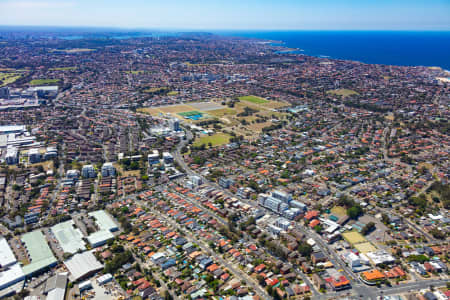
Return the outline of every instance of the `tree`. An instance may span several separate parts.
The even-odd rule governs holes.
[[[166,290],[164,294],[164,299],[167,300],[172,300],[173,298],[167,290]]]
[[[390,220],[387,214],[383,213],[382,216],[382,218],[381,219],[384,224],[388,224],[390,221]]]
[[[376,228],[375,223],[371,222],[367,223],[363,228],[362,227],[361,234],[366,235],[371,232]]]
[[[352,219],[357,219],[363,212],[361,206],[360,207],[357,203],[355,206],[350,207],[347,211],[347,215]]]
[[[309,244],[305,243],[300,243],[298,247],[298,252],[304,257],[309,257],[312,252],[312,248]]]
[[[434,237],[438,239],[442,239],[442,240],[446,238],[446,234],[445,232],[440,230],[436,228],[433,228],[430,232],[433,236]]]

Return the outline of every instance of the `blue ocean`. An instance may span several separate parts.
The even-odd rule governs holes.
[[[213,33],[222,35],[261,39],[283,42],[284,47],[303,49],[300,53],[313,56],[326,56],[332,58],[360,61],[365,63],[410,66],[437,66],[450,71],[450,31],[439,32],[435,31],[367,31],[217,31]]]

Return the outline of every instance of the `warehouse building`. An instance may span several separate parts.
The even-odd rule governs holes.
[[[69,279],[74,282],[84,279],[103,269],[103,265],[98,261],[91,251],[87,251],[80,254],[76,254],[72,257],[64,262],[65,266],[66,266],[70,273]]]
[[[85,243],[83,240],[83,235],[79,229],[73,227],[75,226],[73,220],[71,220],[55,225],[51,229],[54,235],[58,241],[61,247],[65,253],[70,253],[72,254],[78,252],[78,250],[82,250],[82,251],[86,250]]]
[[[40,230],[35,230],[37,231],[30,232],[23,235],[21,239],[24,244],[29,256],[30,263],[23,267],[23,271],[26,277],[28,277],[41,272],[47,269],[56,265],[57,261],[48,245],[46,240],[44,236]]]

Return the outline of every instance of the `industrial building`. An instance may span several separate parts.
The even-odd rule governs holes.
[[[35,230],[37,231],[30,232],[23,235],[21,239],[24,244],[29,256],[30,263],[24,266],[23,269],[24,274],[28,277],[31,276],[57,264],[57,261],[48,245],[46,240],[43,234],[40,230]]]
[[[86,250],[85,243],[83,240],[83,235],[79,229],[74,229],[74,222],[71,220],[65,222],[54,225],[51,230],[58,241],[61,247],[65,253],[75,253],[81,250]]]
[[[64,300],[65,298],[67,282],[68,277],[67,273],[59,273],[47,279],[43,292],[47,296],[46,300]]]
[[[10,247],[5,238],[1,238],[0,241],[0,268],[5,268],[12,265],[16,263],[17,261]]]
[[[88,215],[94,218],[100,230],[89,235],[87,238],[92,247],[98,247],[103,245],[109,240],[114,238],[114,235],[111,233],[118,230],[118,226],[116,224],[108,214],[105,211],[101,210],[99,211],[92,212]]]
[[[69,278],[72,281],[78,281],[84,279],[97,272],[103,269],[103,265],[98,261],[91,251],[87,251],[79,254],[76,254],[69,259],[64,262],[65,265],[71,274]]]

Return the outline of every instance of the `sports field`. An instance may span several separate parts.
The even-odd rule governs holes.
[[[360,244],[358,243],[363,243],[367,242],[366,238],[359,233],[355,231],[349,231],[351,232],[346,232],[342,234],[343,238],[348,241],[351,245]]]
[[[359,243],[352,246],[357,249],[360,253],[364,253],[373,252],[377,250],[377,248],[373,246],[370,242],[366,242],[362,243]]]
[[[268,103],[269,101],[263,98],[251,95],[247,96],[243,96],[239,97],[239,100],[244,101],[245,101],[257,104],[261,104]]]
[[[334,89],[336,90],[331,90],[327,91],[327,93],[332,94],[339,95],[345,98],[351,95],[360,95],[357,92],[349,89]]]
[[[195,111],[181,112],[177,114],[187,119],[190,119],[196,121],[201,119],[202,117],[203,119],[204,114],[201,112],[194,110]]]
[[[340,206],[336,206],[332,208],[331,211],[332,214],[338,216],[338,217],[342,217],[347,215],[345,208]]]
[[[29,84],[33,86],[43,85],[58,84],[60,81],[60,79],[35,79],[29,82]]]
[[[233,132],[237,135],[242,135],[249,139],[257,138],[263,128],[273,125],[273,119],[281,120],[286,117],[286,113],[276,111],[275,109],[280,107],[289,105],[289,103],[263,99],[255,96],[244,96],[242,101],[232,103],[228,102],[227,105],[223,105],[224,100],[220,99],[198,102],[190,102],[182,104],[142,108],[137,111],[156,116],[167,114],[171,114],[179,119],[193,123],[197,123],[206,119],[216,119],[219,123],[218,125],[225,131]],[[207,125],[204,129],[212,129],[217,132],[220,133],[213,125]],[[250,108],[254,111],[247,115],[241,114]]]
[[[220,145],[226,144],[230,141],[230,136],[226,134],[222,133],[216,133],[216,134],[209,136],[205,136],[198,138],[194,141],[194,146],[200,146],[203,144],[208,145],[210,142],[212,145],[212,147]]]

